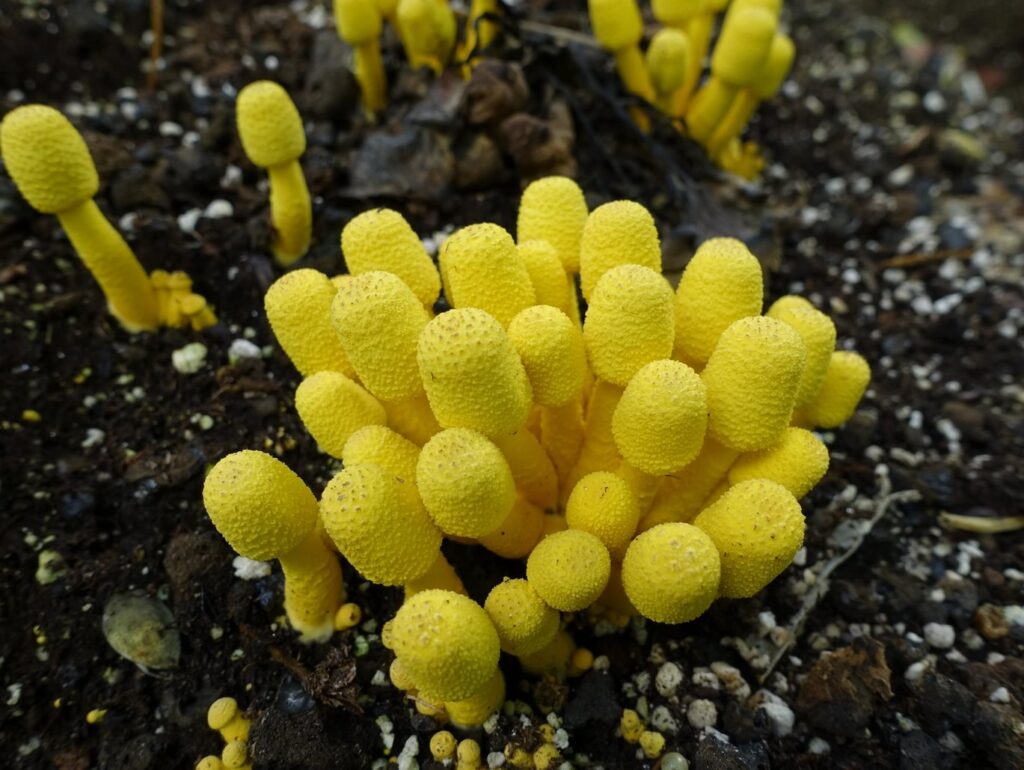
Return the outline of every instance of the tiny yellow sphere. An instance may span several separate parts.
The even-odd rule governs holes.
[[[464,765],[468,768],[478,768],[481,758],[481,750],[479,744],[474,739],[464,739],[458,744],[457,751],[457,758],[460,766]]]
[[[563,176],[550,176],[533,181],[525,189],[521,197],[517,225],[517,237],[520,244],[530,241],[546,241],[553,247],[566,273],[577,273],[580,268],[579,250],[582,233],[588,214],[588,208],[582,191],[574,180]]]
[[[601,277],[610,269],[625,264],[634,264],[646,267],[657,273],[661,273],[661,248],[657,228],[651,215],[645,207],[633,201],[620,200],[604,204],[590,213],[585,225],[580,244],[580,284],[584,298],[589,299]]]
[[[570,529],[546,536],[530,553],[527,563],[527,580],[546,604],[561,611],[572,612],[584,609],[594,602],[604,590],[610,575],[611,561],[608,550],[599,538],[587,532]]]
[[[566,504],[566,522],[569,528],[588,532],[598,537],[608,550],[613,558],[620,561],[636,530],[640,513],[639,503],[626,481],[613,472],[599,471],[584,476],[573,489]]]
[[[456,754],[457,744],[456,740],[451,732],[444,730],[436,733],[431,737],[429,745],[433,757],[435,761],[441,762],[452,759]]]
[[[282,165],[296,160],[303,154],[306,144],[302,120],[294,103],[285,89],[275,82],[264,80],[250,83],[239,92],[236,104],[236,123],[245,153],[251,162],[260,167],[269,168]]]
[[[824,443],[811,432],[801,428],[791,427],[785,430],[779,443],[768,449],[741,455],[729,471],[728,478],[731,485],[750,479],[765,479],[777,482],[785,487],[798,499],[807,494],[824,476],[829,466],[829,453]]]
[[[382,405],[361,386],[340,373],[332,371],[320,371],[304,379],[296,390],[295,397],[296,409],[303,424],[324,452],[336,458],[343,458],[345,444],[354,432],[368,425],[384,425],[387,421],[387,415]]]
[[[582,334],[578,326],[561,310],[545,305],[536,305],[518,313],[509,325],[508,336],[520,356],[530,382],[535,402],[544,406],[562,406],[578,396],[583,389],[587,368]]]
[[[214,701],[209,707],[207,711],[207,724],[210,729],[218,731],[226,726],[241,713],[236,700],[229,696],[225,696]]]
[[[505,579],[491,590],[486,599],[484,606],[496,629],[502,649],[510,654],[518,656],[536,652],[551,642],[558,630],[560,617],[557,611],[546,605],[525,579]]]
[[[335,616],[334,623],[335,630],[344,631],[355,627],[360,623],[362,616],[361,608],[357,604],[351,603],[344,603],[338,610]]]

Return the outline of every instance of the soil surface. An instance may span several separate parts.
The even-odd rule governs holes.
[[[319,492],[336,469],[302,428],[291,402],[298,375],[276,345],[263,315],[262,294],[281,271],[270,259],[264,175],[245,161],[233,127],[233,98],[244,83],[269,76],[289,88],[308,122],[304,167],[314,199],[315,246],[301,265],[342,272],[337,233],[352,215],[376,203],[401,209],[424,238],[479,220],[512,226],[522,182],[546,173],[575,173],[593,205],[621,196],[648,204],[662,229],[667,270],[679,273],[697,240],[717,234],[743,236],[769,269],[769,299],[797,291],[833,315],[842,347],[857,349],[873,364],[873,383],[853,420],[825,436],[833,456],[827,478],[804,500],[808,538],[794,565],[754,600],[718,603],[699,621],[676,628],[635,622],[624,634],[600,634],[580,619],[572,631],[598,657],[594,670],[565,684],[532,681],[505,665],[511,708],[477,735],[486,753],[538,745],[538,726],[550,720],[571,767],[653,767],[614,731],[622,708],[633,708],[698,770],[785,768],[1022,768],[1024,764],[1024,533],[983,534],[946,527],[944,513],[987,519],[1024,514],[1024,360],[1019,333],[1024,321],[1024,120],[1012,101],[1023,90],[1019,8],[1010,3],[896,5],[794,0],[783,14],[799,49],[794,75],[751,126],[769,161],[762,181],[745,186],[720,175],[662,120],[648,138],[632,125],[608,57],[567,34],[587,26],[577,3],[522,2],[495,54],[503,60],[467,85],[451,73],[438,81],[402,67],[393,38],[386,47],[393,102],[378,126],[361,117],[344,47],[321,3],[167,2],[164,51],[156,91],[146,89],[149,2],[0,2],[0,108],[38,100],[61,108],[84,133],[101,173],[99,201],[148,268],[186,269],[221,321],[206,331],[128,335],[108,316],[100,293],[52,218],[34,213],[0,173],[0,699],[0,751],[9,766],[66,770],[187,768],[222,745],[205,724],[205,707],[220,694],[234,695],[255,719],[250,746],[258,768],[369,768],[401,754],[433,769],[426,741],[437,727],[388,685],[379,629],[400,604],[400,592],[368,586],[345,572],[365,622],[326,645],[304,648],[282,624],[280,573],[236,575],[231,552],[204,515],[200,492],[205,468],[230,451],[253,447],[277,454]],[[478,560],[469,548],[452,548],[450,555],[476,598],[519,564]],[[144,613],[154,633],[125,639],[117,625],[129,607]],[[205,351],[191,373],[183,372],[181,349],[200,341]]]

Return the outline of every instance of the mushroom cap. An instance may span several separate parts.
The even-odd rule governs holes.
[[[661,476],[681,470],[698,455],[704,441],[708,413],[706,389],[699,375],[684,364],[669,358],[648,363],[636,373],[624,390],[613,415],[612,431],[616,447],[630,465],[646,474]]]
[[[869,383],[871,374],[868,362],[857,353],[844,351],[834,351],[831,356],[819,391],[815,399],[802,411],[812,424],[825,428],[835,428],[847,421],[853,414]]]
[[[429,747],[434,760],[438,762],[443,762],[454,757],[457,749],[457,742],[453,734],[447,730],[437,731],[430,739]]]
[[[333,5],[336,25],[339,36],[347,43],[353,46],[358,46],[373,42],[380,37],[382,30],[382,14],[377,4],[372,0],[334,0]]]
[[[31,104],[18,107],[6,114],[0,124],[0,149],[5,167],[22,195],[33,208],[42,213],[60,213],[92,198],[98,192],[99,182],[97,171],[85,141],[68,119],[58,111],[45,105]]]
[[[777,15],[763,8],[751,5],[727,14],[720,37],[711,56],[711,68],[714,76],[737,87],[747,86],[759,76],[768,57],[778,23]]]
[[[773,447],[757,452],[741,455],[729,471],[728,478],[731,485],[750,479],[766,479],[779,483],[798,499],[807,494],[824,476],[829,466],[829,453],[824,443],[810,431],[795,427],[789,427],[783,432],[781,440]]]
[[[586,531],[570,529],[549,535],[539,542],[530,554],[527,563],[527,580],[546,604],[561,611],[572,612],[584,609],[593,603],[602,593],[609,579],[611,562],[608,550],[598,537]]]
[[[636,0],[588,0],[588,8],[591,25],[596,39],[606,50],[615,51],[639,44],[643,35],[643,22]]]
[[[300,373],[306,376],[325,370],[338,372],[353,377],[355,372],[331,324],[330,317],[332,303],[338,291],[335,283],[324,274],[312,269],[297,269],[284,274],[270,286],[263,300],[268,320],[279,344]]]
[[[587,372],[587,365],[582,334],[578,326],[561,310],[545,305],[536,305],[519,312],[509,326],[508,335],[522,362],[529,380],[536,403],[546,406],[561,406],[576,398],[582,390]]]
[[[384,628],[383,643],[394,651],[402,666],[419,689],[436,698],[455,700],[469,698],[490,680],[497,667],[500,651],[498,635],[486,612],[469,597],[443,590],[428,590],[416,594],[408,599]]]
[[[712,238],[701,244],[685,268],[676,291],[675,306],[675,345],[676,357],[700,367],[707,362],[721,335],[730,324],[741,318],[760,315],[763,302],[763,277],[760,263],[741,241],[731,238]]]
[[[591,296],[584,324],[583,335],[588,358],[595,375],[601,380],[624,387],[638,370],[648,362],[671,357],[674,336],[673,293],[667,281],[658,273],[647,267],[631,264],[612,268],[602,275]]]
[[[567,313],[570,311],[570,302],[575,302],[575,292],[570,293],[570,283],[556,250],[548,241],[534,240],[518,243],[517,251],[527,269],[535,292],[537,305],[549,305]]]
[[[249,559],[264,560],[276,558],[293,550],[306,538],[316,525],[317,509],[315,496],[298,476],[282,462],[262,451],[244,450],[227,455],[216,463],[206,477],[203,489],[204,505],[214,525],[235,551]]]
[[[764,449],[776,443],[789,423],[806,358],[805,346],[799,334],[790,326],[774,319],[758,316],[736,320],[722,334],[701,376],[706,388],[709,413],[708,430],[720,443],[742,452]]]
[[[582,295],[589,301],[597,283],[608,270],[623,264],[636,264],[649,268],[656,273],[661,273],[661,248],[657,227],[649,211],[639,203],[627,200],[619,200],[603,204],[590,213],[586,221],[580,241],[580,279]]]
[[[200,760],[195,766],[195,770],[223,770],[224,765],[219,756],[209,755]]]
[[[403,488],[412,481],[402,481],[378,465],[348,465],[327,484],[320,502],[320,512],[325,530],[343,556],[368,580],[383,585],[399,585],[422,576],[431,568],[439,553],[442,535],[425,510]]]
[[[484,608],[495,627],[503,650],[516,656],[534,653],[550,643],[559,629],[560,615],[556,610],[547,605],[525,579],[506,579],[491,589],[484,604]]]
[[[796,394],[795,405],[797,409],[813,400],[821,387],[832,354],[835,347],[836,331],[833,321],[824,313],[812,307],[787,304],[779,306],[778,302],[769,309],[767,316],[783,322],[795,329],[803,340],[807,354],[807,358]]]
[[[390,209],[378,208],[366,211],[356,216],[344,226],[341,236],[341,249],[349,272],[354,275],[375,270],[381,270],[395,274],[405,282],[424,306],[433,306],[440,292],[440,277],[422,242],[402,215]]]
[[[502,706],[505,698],[505,681],[500,669],[495,669],[494,673],[482,687],[468,698],[455,701],[444,701],[444,708],[453,725],[461,729],[469,729],[479,727],[495,712]]]
[[[248,758],[247,746],[245,742],[238,740],[228,742],[222,752],[221,759],[225,768],[232,770],[242,768],[247,764]]]
[[[355,465],[373,464],[379,466],[404,482],[415,482],[416,474],[416,466],[420,452],[419,447],[393,430],[380,424],[371,424],[354,431],[345,443],[341,455],[345,463]]]
[[[640,614],[656,622],[681,623],[695,619],[705,612],[718,595],[720,579],[720,557],[712,539],[698,528],[689,524],[673,522],[658,525],[637,536],[629,546],[622,564],[622,581],[627,597]]]
[[[544,535],[545,515],[542,510],[521,496],[517,496],[511,510],[497,529],[478,538],[478,542],[491,552],[508,559],[524,558],[529,555],[539,541]]]
[[[529,414],[532,396],[529,381],[522,363],[501,324],[487,312],[473,308],[462,308],[443,313],[429,322],[420,336],[417,357],[419,371],[431,409],[442,427],[469,427],[488,436],[511,435],[524,425]]]
[[[482,223],[461,228],[442,244],[439,260],[446,297],[454,308],[476,308],[487,311],[505,327],[519,311],[534,304],[536,297],[529,273],[509,233],[499,226],[491,223]]]
[[[686,79],[690,52],[689,39],[683,31],[674,27],[663,27],[653,37],[645,54],[646,63],[656,92],[660,94],[671,94],[683,85]]]
[[[500,526],[511,510],[516,498],[516,488],[510,468],[500,450],[483,435],[470,429],[453,428],[441,431],[427,442],[420,453],[416,470],[417,485],[424,505],[434,521],[444,534],[465,537],[477,537],[492,532]]]
[[[416,365],[417,340],[430,319],[427,312],[412,290],[395,274],[381,271],[371,271],[355,275],[343,291],[337,291],[331,306],[331,324],[362,384],[377,398],[387,401],[405,399],[422,392],[423,388]]]
[[[584,476],[577,482],[567,501],[565,519],[569,528],[588,532],[598,537],[615,559],[621,559],[636,530],[640,515],[640,504],[626,481],[614,473],[605,471],[597,471]]]
[[[331,371],[320,371],[304,379],[295,391],[295,406],[303,424],[324,452],[335,458],[343,458],[345,444],[354,432],[368,425],[386,425],[387,417],[384,407],[361,386],[340,373]]]
[[[207,713],[207,722],[210,729],[219,731],[231,722],[240,712],[237,702],[233,697],[221,697],[213,702],[209,707]]]
[[[698,15],[710,12],[711,9],[707,7],[707,0],[652,0],[651,6],[655,19],[663,25],[671,27],[679,26]]]
[[[731,487],[715,502],[700,513],[692,524],[707,534],[715,544],[721,558],[721,596],[729,598],[748,598],[759,592],[788,566],[803,542],[805,524],[799,503],[787,489],[776,482],[763,479],[744,480]]]
[[[268,168],[296,161],[305,152],[306,142],[302,120],[294,103],[285,89],[273,81],[261,80],[248,84],[238,94],[236,105],[236,117],[237,127],[246,156],[257,166]]]
[[[770,99],[778,92],[791,70],[795,57],[795,45],[790,37],[782,33],[776,33],[772,41],[767,60],[761,73],[751,85],[756,96],[762,100]]]
[[[518,212],[517,227],[517,236],[519,243],[537,240],[548,242],[554,249],[566,273],[579,272],[579,253],[580,241],[588,213],[588,207],[581,188],[574,180],[563,176],[550,176],[533,181],[523,191]]]

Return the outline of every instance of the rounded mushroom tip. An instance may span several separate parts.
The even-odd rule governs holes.
[[[296,161],[304,153],[306,144],[303,123],[295,104],[285,89],[274,81],[260,80],[247,85],[239,92],[236,103],[236,121],[243,148],[248,158],[257,166],[268,168]]]
[[[382,31],[382,16],[377,3],[373,0],[334,0],[333,4],[335,20],[339,36],[346,42],[353,46],[365,45],[379,39]]]
[[[226,696],[218,699],[213,702],[208,709],[207,714],[207,723],[210,728],[214,730],[220,730],[230,723],[240,712],[237,702],[233,697]]]

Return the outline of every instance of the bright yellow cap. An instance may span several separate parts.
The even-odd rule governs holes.
[[[721,334],[736,320],[761,314],[763,299],[763,279],[760,263],[741,241],[731,238],[713,238],[702,243],[686,266],[676,291],[675,310],[675,357],[697,366],[704,366],[715,347]]]
[[[640,43],[643,33],[643,23],[636,0],[588,0],[588,8],[590,20],[594,35],[602,47],[610,51],[617,51]]]
[[[334,0],[333,4],[335,21],[339,36],[347,43],[356,47],[378,40],[382,30],[382,22],[381,13],[374,0]]]
[[[245,153],[251,162],[263,168],[278,166],[298,160],[305,150],[306,142],[302,120],[294,103],[284,88],[274,82],[263,80],[250,83],[239,92],[236,104],[236,123]]]
[[[415,483],[416,469],[420,448],[404,437],[387,427],[372,423],[353,432],[344,444],[341,456],[346,464],[357,465],[371,464],[379,466],[404,482]]]
[[[777,33],[773,38],[769,53],[768,58],[761,73],[751,85],[752,89],[757,97],[762,100],[770,99],[778,92],[790,71],[795,57],[795,47],[791,38],[783,33]]]
[[[770,447],[778,441],[789,422],[807,354],[802,339],[792,327],[774,319],[759,316],[737,320],[724,331],[701,376],[707,389],[709,413],[708,431],[720,442],[739,451],[754,451]]]
[[[481,757],[481,750],[479,744],[474,739],[465,739],[459,742],[457,749],[457,757],[461,770],[463,765],[474,770],[478,767]]]
[[[821,387],[815,399],[802,412],[813,425],[825,428],[836,428],[848,420],[854,413],[870,381],[871,372],[868,362],[857,353],[844,351],[835,351],[831,356]]]
[[[246,766],[248,759],[247,744],[242,741],[231,741],[226,744],[222,752],[221,759],[225,768],[232,770],[240,769]]]
[[[646,63],[655,91],[659,94],[672,94],[682,86],[686,79],[690,52],[689,47],[689,40],[684,32],[674,27],[666,27],[659,30],[653,37],[645,53]]]
[[[476,308],[487,311],[505,327],[519,311],[534,304],[536,297],[527,269],[510,235],[500,226],[488,222],[462,228],[445,241],[441,248],[439,261],[446,296],[453,308]]]
[[[355,276],[344,291],[337,292],[331,307],[331,323],[351,364],[365,387],[378,398],[387,401],[409,398],[423,391],[416,364],[416,353],[419,336],[429,321],[427,312],[412,290],[395,274],[379,271],[370,271]]]
[[[665,523],[654,527],[636,537],[629,546],[622,564],[622,580],[625,591],[630,601],[642,615],[657,622],[670,623],[682,623],[695,619],[705,612],[718,595],[720,575],[720,559],[714,543],[706,534],[693,525],[682,523]]]
[[[66,117],[58,111],[48,106],[34,104],[18,107],[6,114],[0,124],[0,149],[5,167],[22,195],[33,208],[42,213],[54,214],[62,212],[90,199],[96,195],[99,185],[97,170],[83,138]]]
[[[470,429],[454,428],[441,431],[427,442],[420,453],[416,472],[417,486],[426,509],[444,534],[465,537],[479,537],[497,529],[509,513],[515,501],[516,489],[509,466],[499,449],[483,435]]]
[[[554,247],[547,241],[534,240],[518,243],[517,251],[527,269],[535,292],[537,305],[549,305],[567,313],[570,309],[570,301],[575,301],[575,293],[570,294],[570,284],[562,264]]]
[[[405,583],[404,590],[406,599],[413,595],[422,591],[434,589],[441,589],[467,595],[464,585],[454,569],[441,552],[429,570],[420,577]]]
[[[324,527],[341,554],[368,580],[383,585],[400,585],[421,576],[430,569],[439,554],[442,535],[421,506],[417,505],[403,489],[404,483],[377,465],[348,465],[328,483],[321,498],[320,511]]]
[[[655,19],[663,25],[672,26],[679,26],[690,20],[696,16],[710,11],[705,0],[652,0],[651,6]]]
[[[821,479],[829,467],[829,453],[824,443],[811,432],[802,428],[790,427],[783,432],[780,442],[768,449],[740,456],[728,473],[729,483],[734,485],[744,480],[763,479],[774,481],[785,487],[798,499],[803,498]]]
[[[662,276],[649,268],[632,263],[612,268],[602,275],[591,295],[583,332],[587,354],[594,373],[601,380],[624,387],[640,368],[652,361],[671,357],[674,334],[673,297],[671,288]]]
[[[420,337],[418,347],[418,368],[432,411],[442,427],[470,427],[488,436],[512,435],[525,424],[531,405],[531,389],[524,367],[500,323],[482,309],[466,308],[442,313],[427,325]]]
[[[440,762],[451,759],[456,755],[457,743],[455,738],[451,732],[445,730],[435,733],[431,738],[429,744],[431,753],[435,761]]]
[[[478,690],[468,698],[455,701],[444,701],[444,707],[453,725],[461,729],[472,729],[480,726],[503,705],[505,697],[505,681],[500,669],[496,669],[490,679]]]
[[[578,326],[562,311],[547,305],[537,305],[521,311],[509,325],[508,336],[519,355],[528,376],[536,403],[546,406],[561,406],[580,395],[586,378],[587,366],[582,334]]]
[[[498,636],[486,612],[471,599],[456,593],[440,590],[428,590],[412,596],[402,605],[393,619],[384,626],[382,640],[387,647],[393,650],[418,688],[434,697],[446,700],[458,700],[469,698],[488,682],[496,670],[500,652]]]
[[[588,208],[582,191],[574,180],[563,176],[550,176],[533,181],[524,189],[520,202],[517,225],[517,236],[520,244],[533,240],[547,241],[554,249],[566,273],[577,273],[580,267],[579,256],[580,241],[588,213]]]
[[[311,269],[298,269],[285,274],[271,285],[263,299],[267,317],[277,341],[300,373],[306,376],[322,371],[334,371],[353,377],[355,372],[330,323],[331,306],[338,289],[326,275]]]
[[[387,415],[382,405],[362,387],[338,372],[321,371],[304,379],[295,391],[295,405],[301,421],[323,451],[335,458],[342,458],[346,442],[354,432],[368,425],[386,425]]]
[[[240,714],[237,702],[233,697],[221,697],[213,702],[209,707],[207,713],[207,723],[210,729],[219,731],[227,725]]]
[[[228,455],[216,463],[206,477],[203,489],[204,505],[214,525],[235,551],[248,558],[256,560],[269,560],[290,552],[304,540],[316,525],[317,517],[316,498],[301,479],[282,462],[263,452],[244,450]]]
[[[354,275],[378,269],[395,274],[405,282],[424,306],[431,307],[436,301],[440,291],[440,279],[436,269],[421,241],[400,213],[386,208],[377,208],[361,213],[346,224],[341,235],[341,247],[348,270]]]
[[[775,303],[768,311],[767,316],[786,323],[796,330],[803,340],[807,354],[807,358],[797,391],[795,406],[798,408],[810,402],[818,393],[835,346],[836,334],[834,323],[827,315],[812,307]]]
[[[657,228],[651,215],[645,207],[638,203],[626,200],[618,200],[599,206],[587,218],[580,242],[580,282],[583,296],[589,301],[600,278],[610,269],[625,264],[641,265],[657,273],[661,273],[661,247]]]
[[[707,424],[707,399],[705,386],[700,377],[688,366],[669,358],[648,363],[638,371],[626,386],[613,414],[612,429],[616,447],[630,465],[647,474],[661,476],[680,470],[694,459],[701,449]]]
[[[545,603],[556,609],[568,612],[575,612],[586,608],[600,596],[609,578],[611,562],[608,550],[596,535],[579,530],[570,529],[546,536],[530,553],[527,564],[527,580]]]
[[[721,596],[728,598],[748,598],[759,592],[789,565],[803,541],[805,524],[799,503],[785,487],[772,481],[756,479],[743,481],[731,487],[714,503],[699,514],[693,524],[711,537],[721,556]]]
[[[201,759],[195,766],[195,770],[222,770],[224,765],[219,756],[210,755]]]
[[[710,58],[713,76],[737,87],[747,86],[761,74],[769,53],[778,22],[777,16],[762,8],[750,6],[727,15],[719,39]]]
[[[502,650],[517,656],[534,653],[551,642],[558,630],[560,618],[559,613],[546,604],[525,579],[506,579],[492,588],[483,606],[497,630]]]
[[[533,549],[544,533],[545,514],[542,510],[518,495],[509,514],[497,529],[478,538],[479,543],[493,553],[507,559],[525,558]]]
[[[614,559],[620,560],[636,530],[640,514],[639,503],[626,481],[613,472],[599,471],[587,475],[580,479],[573,489],[566,504],[566,522],[571,529],[585,531],[599,538]]]

